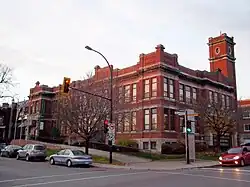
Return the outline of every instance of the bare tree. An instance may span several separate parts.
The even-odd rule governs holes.
[[[216,144],[214,147],[214,151],[219,153],[220,149],[220,142],[222,137],[226,135],[231,135],[236,129],[238,121],[240,117],[240,112],[230,107],[225,106],[225,103],[219,102],[212,102],[207,100],[203,100],[196,106],[198,112],[200,116],[200,120],[202,121],[203,127],[205,132],[211,132],[216,138]]]
[[[11,98],[14,96],[10,96],[4,94],[6,93],[4,92],[9,91],[9,87],[12,86],[13,86],[13,78],[12,69],[7,66],[3,64],[0,64],[0,98],[4,98],[11,97]]]

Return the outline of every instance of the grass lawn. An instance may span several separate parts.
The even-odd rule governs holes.
[[[109,164],[109,158],[104,157],[95,155],[91,155],[94,163],[107,164]],[[58,152],[60,150],[52,149],[47,149],[47,155],[49,156]],[[123,163],[113,159],[112,162],[113,160],[112,164],[117,165],[126,165]]]
[[[142,158],[149,159],[153,161],[170,161],[185,160],[185,154],[171,155],[164,155],[155,153],[141,152],[132,152],[128,153],[124,153],[122,154],[130,155]],[[219,155],[215,155],[214,153],[210,153],[204,152],[206,153],[196,153],[196,159],[203,160],[218,160]]]

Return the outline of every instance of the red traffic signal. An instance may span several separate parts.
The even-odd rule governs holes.
[[[108,120],[104,120],[104,124],[107,125],[108,125]]]
[[[108,120],[104,120],[104,133],[107,133],[108,131],[108,124],[109,124]]]

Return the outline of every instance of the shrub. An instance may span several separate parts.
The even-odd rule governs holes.
[[[121,146],[126,147],[138,148],[138,145],[136,141],[135,140],[125,139],[120,139],[119,141],[118,139],[117,145]]]
[[[175,143],[171,143],[173,144],[162,144],[162,146],[161,153],[164,154],[184,154],[185,152],[185,146],[181,145],[183,144]]]

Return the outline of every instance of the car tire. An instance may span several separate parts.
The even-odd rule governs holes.
[[[53,165],[55,164],[54,158],[50,158],[50,164]]]
[[[19,154],[17,154],[16,159],[17,160],[21,159],[20,158]]]
[[[244,159],[241,159],[240,162],[240,166],[243,167],[245,166],[245,162]]]
[[[72,165],[72,161],[71,160],[67,160],[66,165],[67,163],[67,167],[71,167]]]
[[[11,153],[7,152],[6,157],[10,158],[10,154]]]
[[[26,161],[30,161],[30,158],[28,154],[27,154],[25,158]]]

